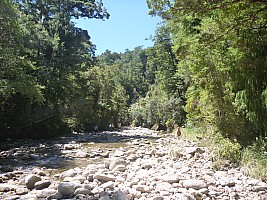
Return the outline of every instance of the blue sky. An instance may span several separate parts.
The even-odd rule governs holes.
[[[99,55],[107,49],[111,50],[113,52],[125,52],[125,49],[133,50],[135,47],[140,46],[148,47],[153,45],[153,41],[145,39],[153,35],[156,29],[158,23],[161,21],[159,17],[152,17],[148,15],[148,9],[146,4],[146,0],[103,0],[104,6],[108,11],[110,15],[109,19],[104,21],[100,20],[92,19],[81,19],[74,21],[77,23],[76,26],[81,28],[86,29],[91,37],[92,42],[97,45],[97,49],[96,54]]]

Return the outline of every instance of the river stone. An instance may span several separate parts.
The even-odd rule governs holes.
[[[79,148],[79,145],[77,144],[65,144],[64,146],[64,150],[71,150]]]
[[[178,183],[179,182],[179,178],[177,176],[173,175],[166,175],[162,177],[162,181],[165,182],[167,182],[173,184],[174,183]]]
[[[204,180],[197,180],[192,179],[188,180],[184,180],[182,183],[183,187],[188,188],[186,189],[191,188],[198,190],[199,189],[206,188],[208,187]]]
[[[156,196],[151,199],[154,200],[163,200],[165,198],[159,195]]]
[[[113,188],[115,184],[113,181],[109,181],[105,183],[103,183],[103,184],[98,187],[100,187],[104,189],[109,188]]]
[[[59,184],[58,187],[58,193],[59,191],[62,195],[66,195],[73,194],[75,192],[75,188],[73,183],[67,182],[63,182]]]
[[[10,184],[4,183],[2,184],[0,184],[0,192],[8,192],[12,190],[15,190],[16,188],[16,186]]]
[[[14,171],[14,168],[9,166],[4,166],[3,168],[2,166],[0,170],[3,172],[10,172]]]
[[[76,174],[74,170],[75,169],[70,169],[66,171],[65,171],[60,174],[60,179],[62,180],[67,177],[74,177]]]
[[[47,200],[53,200],[58,199],[62,199],[63,195],[62,197],[62,194],[56,191],[55,193],[48,196],[47,195]]]
[[[26,176],[25,180],[25,184],[28,189],[32,190],[34,188],[34,184],[39,181],[41,181],[41,180],[40,176],[34,175],[35,174],[31,174],[27,176]]]
[[[132,188],[137,190],[138,191],[142,192],[140,193],[146,193],[144,192],[149,193],[151,192],[151,188],[149,186],[145,185],[133,185]]]
[[[109,196],[103,196],[98,200],[111,200]]]
[[[23,187],[20,187],[16,188],[16,194],[21,195],[27,194],[28,193],[28,189]]]
[[[126,163],[124,159],[120,158],[114,158],[110,161],[109,170],[113,170],[117,165],[126,165]]]
[[[91,193],[91,190],[84,188],[77,188],[74,193],[75,195],[82,194],[86,195]]]
[[[256,192],[263,191],[267,191],[267,186],[253,186],[252,189],[252,191]]]
[[[215,185],[216,184],[216,180],[211,176],[206,174],[202,177],[203,179],[203,181],[204,179],[206,183],[210,185]]]
[[[51,184],[51,182],[49,181],[39,181],[34,184],[34,188],[37,190],[41,190],[45,188],[48,188]]]
[[[57,193],[58,191],[54,189],[50,189],[46,188],[42,190],[36,190],[36,194],[39,200],[40,197],[41,198],[46,198]]]
[[[117,192],[116,190],[112,196],[112,200],[129,200],[126,194],[120,190],[117,190]]]
[[[46,176],[45,172],[37,168],[34,168],[32,171],[32,173],[40,176]]]
[[[15,195],[13,196],[5,197],[5,200],[20,200],[20,196],[19,195]]]
[[[115,181],[116,179],[116,177],[112,175],[98,174],[98,173],[94,175],[93,174],[93,179],[96,179],[102,182]]]
[[[171,184],[167,182],[161,182],[157,183],[156,187],[158,190],[159,191],[168,191],[173,188],[172,184]]]
[[[121,164],[116,166],[111,170],[114,172],[118,171],[123,172],[127,170],[127,167],[125,165]]]
[[[88,155],[88,153],[83,151],[77,151],[75,155],[75,157],[80,158],[86,158]]]
[[[187,154],[191,154],[193,157],[195,154],[196,153],[200,153],[201,154],[205,152],[202,148],[196,147],[188,147],[185,149],[185,153]]]
[[[113,157],[120,157],[124,155],[125,153],[125,151],[124,150],[116,149],[113,155]]]

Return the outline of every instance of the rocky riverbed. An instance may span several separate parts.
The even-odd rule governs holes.
[[[9,147],[0,152],[1,165],[0,182],[0,199],[12,200],[19,199],[23,200],[48,199],[80,199],[121,200],[132,199],[171,200],[232,199],[262,200],[267,199],[267,184],[259,180],[250,178],[243,174],[239,168],[230,165],[222,170],[213,170],[212,165],[212,154],[207,148],[199,147],[197,143],[175,138],[171,135],[163,134],[146,129],[139,128],[123,129],[119,132],[109,132],[81,134],[69,137],[63,137],[58,140],[50,141],[31,141],[23,145],[18,142],[13,148]],[[7,160],[13,165],[7,165]]]

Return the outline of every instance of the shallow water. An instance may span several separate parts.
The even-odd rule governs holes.
[[[35,167],[54,169],[57,171],[61,171],[77,167],[84,167],[90,164],[102,163],[104,157],[106,157],[116,149],[130,147],[128,142],[134,140],[144,139],[152,142],[159,138],[149,132],[148,136],[143,133],[138,134],[138,130],[126,130],[122,132],[103,132],[97,133],[75,134],[50,139],[34,140],[23,140],[11,141],[0,143],[0,161],[0,169],[3,171],[10,167],[16,170],[20,170],[31,169]],[[78,158],[74,156],[77,151],[85,152],[89,155],[85,158]],[[64,146],[69,144],[78,145],[78,148],[69,150],[64,149]]]

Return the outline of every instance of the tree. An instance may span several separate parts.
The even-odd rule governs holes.
[[[41,104],[44,100],[43,95],[41,92],[41,87],[37,82],[36,78],[33,76],[32,72],[35,68],[34,63],[29,60],[24,56],[21,53],[24,49],[22,42],[23,32],[22,22],[20,20],[20,13],[17,6],[8,0],[4,0],[0,2],[0,35],[1,39],[0,48],[0,81],[1,85],[0,92],[0,117],[1,121],[0,126],[0,131],[8,136],[8,134],[12,132],[16,133],[19,129],[24,127],[26,122],[29,118],[29,104]]]
[[[147,0],[152,14],[156,14],[162,16],[172,28],[172,37],[174,41],[174,48],[176,51],[176,57],[180,60],[178,68],[185,69],[189,69],[189,76],[192,82],[186,93],[187,101],[186,109],[188,113],[189,120],[203,124],[211,124],[219,130],[232,137],[239,136],[248,132],[256,131],[257,135],[262,134],[266,131],[266,104],[265,100],[266,88],[266,52],[266,15],[266,3],[263,1],[192,1],[167,1]]]
[[[1,18],[6,19],[1,22],[1,35],[4,38],[1,53],[5,59],[1,67],[1,81],[4,84],[2,110],[6,109],[7,105],[12,108],[8,113],[3,111],[2,118],[13,123],[11,125],[3,121],[3,129],[8,132],[22,136],[38,132],[40,137],[47,132],[53,134],[58,132],[63,120],[69,113],[68,109],[72,104],[76,98],[86,98],[81,90],[85,78],[83,74],[94,65],[95,61],[94,54],[95,46],[90,41],[90,37],[86,31],[76,27],[70,19],[79,17],[104,19],[110,17],[101,1],[75,1],[69,0],[65,1],[19,0],[13,2],[5,0],[1,2]],[[18,114],[21,118],[15,116]]]

